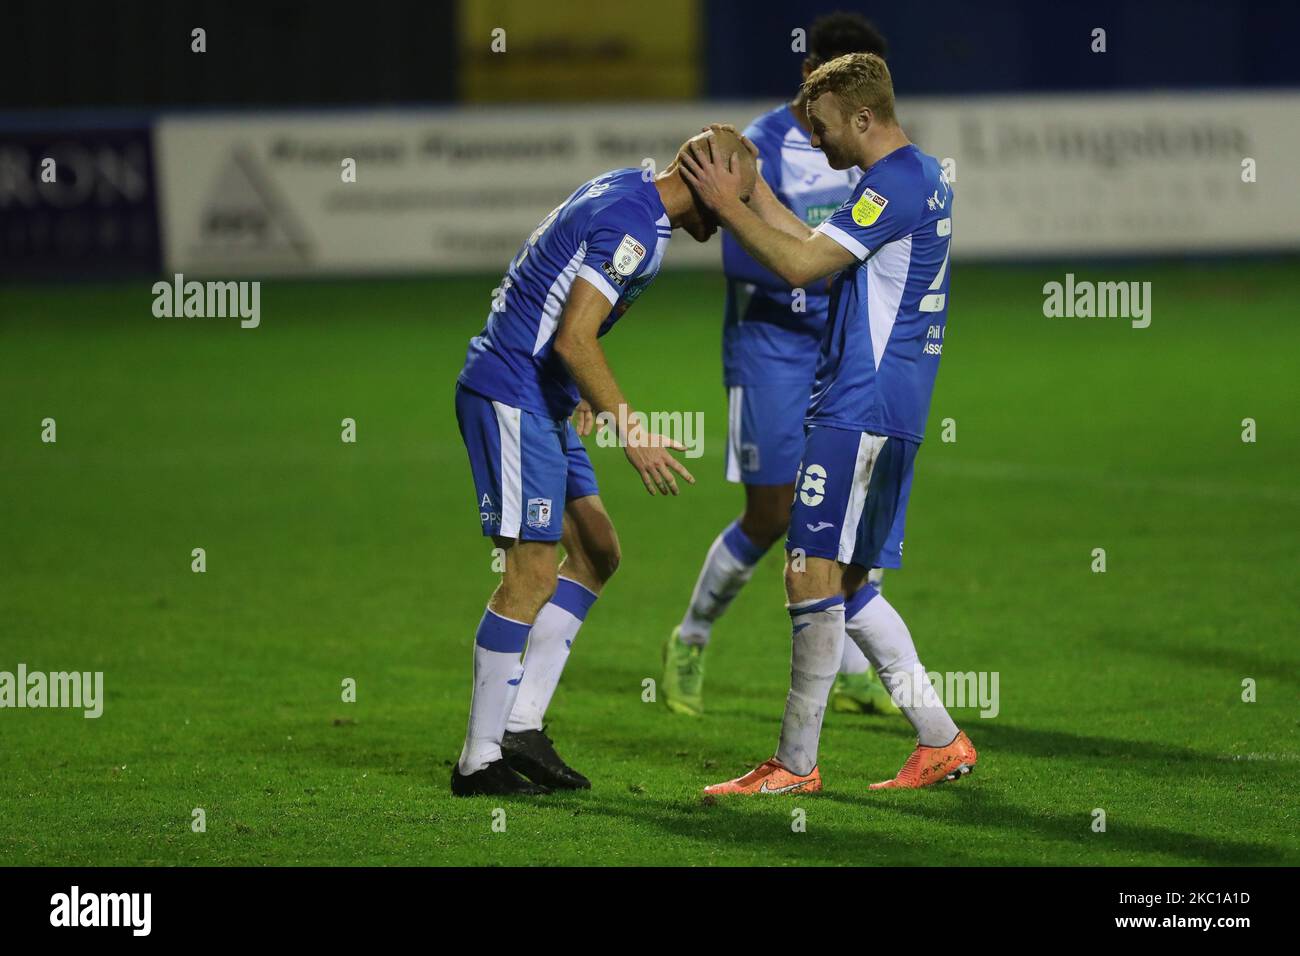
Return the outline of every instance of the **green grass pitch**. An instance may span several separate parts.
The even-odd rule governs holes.
[[[739,491],[721,478],[726,417],[719,362],[721,279],[714,274],[665,274],[604,342],[629,399],[641,408],[706,412],[705,456],[688,462],[699,482],[676,499],[649,498],[617,450],[591,448],[606,502],[622,537],[624,564],[584,626],[549,718],[560,752],[596,782],[591,792],[504,803],[506,830],[493,831],[493,801],[452,799],[447,782],[466,722],[473,630],[495,581],[453,415],[453,380],[499,277],[263,284],[261,328],[243,331],[233,319],[154,319],[149,281],[0,289],[0,669],[104,671],[106,712],[96,721],[69,710],[0,710],[0,864],[1083,864],[1300,864],[1300,624],[1295,577],[1299,562],[1296,261],[1136,265],[1080,271],[1080,278],[1152,281],[1153,324],[1139,331],[1121,319],[1044,319],[1041,286],[1068,268],[957,266],[945,353],[910,507],[905,569],[885,579],[931,670],[999,672],[1000,714],[954,713],[982,753],[977,773],[957,785],[923,792],[868,793],[867,784],[895,773],[913,743],[903,720],[828,714],[821,757],[826,791],[814,797],[700,802],[699,787],[744,771],[773,751],[788,678],[789,638],[777,549],[713,633],[705,720],[682,719],[641,698],[712,538],[739,510]],[[342,418],[357,420],[357,444],[340,441]],[[57,443],[39,440],[44,417],[57,420]],[[939,441],[941,419],[956,420],[956,442]],[[207,573],[190,571],[194,547],[206,549]],[[1107,572],[1092,573],[1092,549],[1106,549]],[[341,702],[343,679],[356,679],[357,702]],[[1257,420],[1258,441],[1241,441],[1246,417]],[[191,832],[193,809],[206,811],[206,833]],[[1243,679],[1256,681],[1257,701],[1242,702]],[[794,808],[806,810],[806,832],[792,828]],[[1095,808],[1106,811],[1106,832],[1092,830]]]

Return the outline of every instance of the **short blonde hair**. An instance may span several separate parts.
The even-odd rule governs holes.
[[[859,52],[846,54],[829,61],[816,68],[805,81],[803,89],[805,101],[811,103],[825,93],[833,93],[845,109],[851,112],[866,106],[881,121],[889,123],[896,122],[892,79],[886,62],[876,54]]]

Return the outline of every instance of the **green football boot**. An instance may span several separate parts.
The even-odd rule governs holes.
[[[665,645],[663,653],[664,671],[661,688],[664,703],[674,713],[696,717],[701,716],[703,712],[702,692],[704,673],[703,660],[704,646],[684,644],[680,639],[680,627],[675,627]]]
[[[838,674],[832,687],[831,696],[831,707],[834,712],[869,714],[899,714],[901,711],[872,668],[864,672],[853,674]]]

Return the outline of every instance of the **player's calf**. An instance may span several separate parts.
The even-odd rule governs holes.
[[[566,552],[554,593],[537,615],[529,639],[523,676],[501,746],[513,768],[533,780],[553,787],[573,789],[591,786],[585,777],[562,762],[544,731],[545,717],[577,637],[602,588],[617,568],[619,553],[618,538],[598,496],[592,494],[567,501],[561,541]]]
[[[561,542],[566,556],[560,567],[560,576],[576,581],[597,594],[616,572],[621,562],[621,548],[614,526],[598,496],[592,495],[567,501]]]
[[[464,745],[451,781],[453,795],[463,796],[483,794],[530,795],[548,792],[525,781],[505,764],[500,744],[524,674],[522,657],[537,613],[555,586],[556,542],[520,541],[500,541],[509,545],[503,579],[479,622],[474,639],[474,679],[468,726]]]

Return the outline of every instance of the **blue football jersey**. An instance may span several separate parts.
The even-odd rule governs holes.
[[[756,262],[727,231],[723,236],[723,265],[735,299],[724,327],[724,374],[727,387],[767,384],[806,384],[812,380],[829,304],[829,285],[823,282],[805,290],[804,312],[794,310],[791,286]],[[787,104],[756,118],[744,131],[759,150],[760,172],[779,200],[812,229],[816,227],[848,199],[862,175],[857,168],[844,171],[832,170],[821,150],[815,149]]]
[[[953,194],[940,161],[909,144],[883,157],[868,169],[851,197],[817,230],[852,253],[857,261],[834,277],[828,320],[806,422],[871,432],[922,441],[945,334],[950,273],[949,256]]]
[[[579,276],[594,285],[608,300],[612,309],[597,333],[603,336],[657,275],[671,235],[670,221],[653,181],[646,181],[640,168],[610,171],[583,184],[541,222],[521,247],[496,293],[483,331],[470,341],[465,364],[457,379],[462,385],[491,399],[557,419],[568,418],[580,399],[578,389],[560,357],[552,352],[555,333],[574,280]]]

